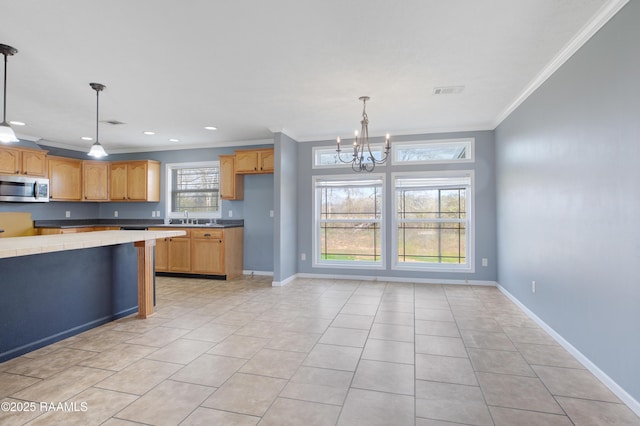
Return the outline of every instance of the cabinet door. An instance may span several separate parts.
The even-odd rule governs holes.
[[[195,239],[195,238],[191,240],[192,264],[192,272],[216,275],[225,275],[224,260],[224,243],[222,239],[214,238],[209,238]]]
[[[168,270],[172,272],[191,272],[190,238],[184,237],[170,237],[168,244]]]
[[[46,177],[47,175],[47,170],[46,153],[42,152],[32,151],[22,151],[22,173],[26,175]]]
[[[157,239],[155,249],[155,270],[158,272],[164,272],[168,271],[168,237],[163,239]]]
[[[244,191],[243,190],[244,177],[235,173],[235,156],[231,155],[219,155],[220,167],[220,195],[222,199],[229,200],[242,200]]]
[[[110,168],[110,198],[112,201],[127,200],[127,167],[126,163],[111,163]]]
[[[144,201],[147,199],[147,162],[132,162],[128,164],[127,179],[127,192],[129,200]]]
[[[259,171],[265,173],[273,173],[274,169],[274,150],[269,150],[267,151],[259,151],[258,156],[259,154]]]
[[[67,201],[80,201],[82,196],[81,175],[81,160],[77,160],[64,158],[54,158],[50,157],[48,163],[50,186],[50,197],[52,200]]]
[[[83,199],[87,201],[109,201],[108,184],[109,163],[103,162],[83,161]]]
[[[1,147],[0,148],[0,173],[7,174],[19,174],[21,167],[21,151],[19,150]]]
[[[235,173],[254,173],[258,171],[258,157],[256,151],[235,151]]]

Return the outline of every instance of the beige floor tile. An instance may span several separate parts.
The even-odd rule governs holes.
[[[219,387],[246,363],[246,359],[206,354],[203,354],[171,376],[170,379],[185,382],[214,387]]]
[[[578,369],[584,369],[584,366],[568,353],[565,349],[558,345],[545,345],[522,343],[514,343],[516,347],[529,364],[558,367],[564,367]]]
[[[220,388],[201,405],[204,407],[213,408],[226,411],[256,416],[262,416],[267,410],[286,384],[286,380],[261,376],[236,373]]]
[[[82,361],[91,358],[97,354],[94,352],[86,351],[63,347],[46,356],[32,359],[22,357],[15,362],[6,372],[39,378],[48,378]]]
[[[416,307],[415,312],[415,319],[418,320],[441,321],[447,321],[454,322],[454,318],[452,312],[448,309],[442,309],[420,308]]]
[[[280,323],[261,321],[255,321],[255,320],[248,323],[239,329],[234,334],[239,335],[254,337],[268,338],[272,338],[276,336],[281,330],[281,325]]]
[[[306,401],[283,398],[278,398],[264,415],[260,424],[266,426],[297,426],[301,425],[326,426],[334,426],[340,413],[340,407]]]
[[[199,407],[180,424],[182,426],[209,426],[213,425],[236,426],[255,426],[260,421],[260,417],[249,416],[212,409]]]
[[[414,327],[412,326],[399,325],[376,323],[374,322],[370,330],[369,339],[390,340],[408,342],[414,342]]]
[[[269,343],[270,339],[249,336],[231,335],[223,341],[212,348],[206,353],[242,358],[250,358],[252,357],[265,346]]]
[[[415,352],[418,353],[437,355],[460,357],[467,358],[468,356],[467,351],[464,346],[462,339],[453,337],[421,335],[415,335]]]
[[[413,327],[415,319],[414,318],[413,312],[405,312],[383,311],[378,311],[374,319],[374,323],[388,324],[404,326],[409,326]]]
[[[565,415],[552,414],[506,408],[502,407],[495,407],[489,407],[495,426],[511,426],[515,425],[532,426],[572,426],[573,424],[569,418]]]
[[[515,347],[507,335],[504,333],[489,332],[476,330],[461,330],[460,332],[466,347],[485,349],[490,349],[508,351],[516,351]]]
[[[75,366],[22,390],[12,394],[11,397],[24,400],[40,402],[40,401],[57,403],[68,399],[115,373],[108,371],[90,368],[86,367]]]
[[[30,405],[28,410],[23,409],[25,401],[11,398],[0,399],[0,403],[11,404],[8,409],[0,409],[0,425],[5,426],[21,426],[26,424],[33,419],[43,414],[44,413],[38,409],[32,410]]]
[[[303,365],[312,367],[336,369],[337,370],[354,371],[360,358],[362,351],[360,348],[321,344],[317,344],[304,361]]]
[[[377,311],[378,305],[349,303],[346,303],[341,310],[340,313],[345,314],[353,315],[357,315],[374,316]]]
[[[348,390],[348,386],[343,388],[328,386],[317,384],[292,382],[291,380],[279,395],[282,397],[320,403],[340,406],[344,403]]]
[[[489,411],[479,387],[417,380],[416,385],[416,416],[432,419],[474,425],[493,425]]]
[[[416,417],[415,422],[415,426],[451,426],[456,425],[449,422],[431,419]]]
[[[71,348],[89,351],[100,352],[107,350],[117,345],[126,340],[137,337],[136,333],[120,331],[115,331],[107,330],[102,332],[80,340],[68,346]]]
[[[553,397],[538,378],[478,372],[477,377],[488,405],[492,405],[525,410],[536,411],[555,414],[564,414],[564,413]]]
[[[209,387],[193,384],[166,380],[115,415],[117,418],[149,424],[158,425],[175,425],[179,423],[184,419],[209,396],[215,390]]]
[[[640,425],[640,418],[625,405],[621,404],[596,401],[561,397],[557,397],[558,401],[567,414],[576,425],[585,426],[615,425],[634,426]]]
[[[494,332],[503,332],[502,328],[495,319],[491,318],[477,318],[479,317],[463,318],[465,317],[460,318],[456,317],[456,322],[459,329],[472,330],[476,330]]]
[[[615,395],[590,372],[584,369],[573,369],[557,367],[537,366],[532,366],[535,372],[553,395],[587,399],[618,403],[622,402]]]
[[[101,426],[139,426],[140,424],[136,422],[131,422],[126,420],[114,418],[110,418],[110,419],[100,425]]]
[[[413,314],[414,308],[413,295],[410,299],[398,300],[394,299],[384,298],[380,304],[378,314],[382,312],[389,312],[406,313]]]
[[[241,327],[247,324],[259,315],[258,314],[247,312],[242,312],[230,311],[225,313],[214,318],[212,322],[220,324],[230,325],[232,326]]]
[[[212,322],[208,322],[190,331],[190,332],[182,337],[189,339],[200,340],[212,342],[220,342],[238,330],[239,326],[234,326]]]
[[[331,319],[318,318],[312,317],[298,317],[295,321],[285,324],[282,329],[288,331],[294,332],[311,333],[324,333],[327,328],[328,328],[332,321]]]
[[[145,393],[170,376],[180,369],[181,365],[177,364],[143,359],[134,363],[97,384],[95,386],[101,388],[118,391],[141,395]]]
[[[416,379],[423,380],[458,384],[475,386],[478,384],[470,362],[467,358],[463,358],[443,356],[416,354]]]
[[[360,315],[342,314],[338,314],[334,320],[331,325],[332,327],[349,328],[362,329],[369,330],[373,324],[374,316],[372,315]]]
[[[260,351],[255,355],[241,367],[240,372],[245,373],[279,378],[288,379],[293,375],[301,364],[306,359],[307,354],[305,353],[267,349],[265,348]]]
[[[414,349],[414,343],[410,342],[403,342],[383,340],[368,339],[362,354],[362,358],[371,360],[410,364],[414,364],[415,360]]]
[[[415,333],[417,334],[437,336],[450,337],[460,337],[460,332],[459,334],[458,328],[455,322],[439,321],[419,320],[415,320]]]
[[[324,344],[328,344],[344,346],[360,347],[361,349],[365,345],[369,332],[368,330],[333,327],[329,327],[318,342]]]
[[[326,386],[335,387],[343,389],[348,389],[352,380],[353,376],[352,372],[329,369],[301,366],[290,380],[290,382],[298,383],[315,384]]]
[[[395,426],[414,425],[414,398],[410,396],[371,391],[358,389],[351,389],[348,394],[342,411],[338,421],[338,425],[349,426],[353,425],[382,426],[394,425]]]
[[[302,333],[285,331],[281,331],[271,339],[269,343],[265,347],[268,349],[282,350],[307,353],[311,351],[322,335],[319,333]]]
[[[187,364],[195,359],[213,347],[215,343],[197,340],[192,340],[184,338],[179,338],[147,356],[146,358],[159,361],[170,362],[180,364]]]
[[[407,395],[414,395],[415,380],[414,375],[414,366],[409,364],[403,364],[377,361],[367,360],[361,360],[359,363],[353,379],[352,388],[356,388]]]
[[[120,319],[114,322],[114,326],[112,330],[117,331],[133,332],[141,334],[145,333],[169,321],[168,319],[154,316],[144,319],[137,318],[134,313],[134,315]]]
[[[70,425],[84,426],[93,424],[99,425],[130,404],[138,398],[129,394],[101,389],[89,388],[65,402],[71,407],[71,411],[51,411],[47,412],[33,421],[29,426]]]
[[[133,345],[125,343],[121,343],[86,360],[79,363],[78,365],[115,371],[119,371],[133,363],[157,350],[159,348],[139,345]]]
[[[508,327],[506,326],[502,328],[512,342],[521,343],[552,345],[557,345],[556,341],[543,330],[541,328],[519,327]]]
[[[188,333],[190,330],[164,327],[162,326],[158,326],[143,334],[137,337],[127,340],[126,343],[157,347],[162,347],[174,341]]]
[[[6,373],[0,373],[0,399],[4,398],[10,395],[28,387],[36,383],[41,381],[41,379],[30,377]]]
[[[475,371],[526,376],[532,377],[536,377],[535,372],[529,366],[525,360],[518,352],[490,350],[486,349],[468,348],[469,356]]]

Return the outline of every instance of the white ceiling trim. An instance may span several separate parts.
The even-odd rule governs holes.
[[[551,61],[526,87],[524,91],[501,113],[497,117],[492,129],[497,128],[501,123],[554,73],[575,53],[623,7],[627,4],[629,0],[612,0],[603,6],[592,20],[586,24],[583,28]]]

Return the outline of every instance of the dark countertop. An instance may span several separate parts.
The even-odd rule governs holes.
[[[213,224],[209,224],[209,219],[200,219],[198,224],[181,224],[179,219],[174,219],[175,223],[169,225],[165,224],[163,219],[77,219],[73,220],[38,220],[34,221],[34,228],[73,228],[103,226],[115,226],[123,228],[136,228],[159,227],[174,228],[178,227],[189,228],[221,228],[244,227],[244,220],[230,220],[220,219],[214,220]]]

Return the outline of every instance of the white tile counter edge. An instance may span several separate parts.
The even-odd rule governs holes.
[[[172,237],[186,235],[186,231],[176,230],[157,231],[111,230],[109,231],[99,231],[70,234],[44,235],[4,238],[0,238],[0,258],[7,258],[52,252],[97,247]]]

